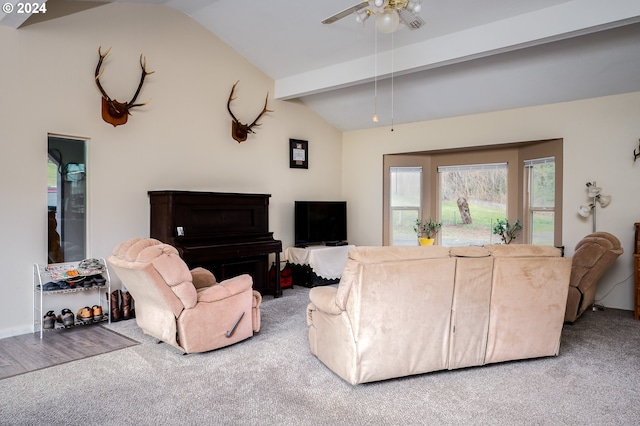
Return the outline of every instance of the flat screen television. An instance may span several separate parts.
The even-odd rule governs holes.
[[[322,244],[331,245],[342,245],[346,244],[347,236],[347,205],[346,201],[295,201],[295,214],[294,218],[295,224],[295,245],[299,247],[302,246]]]

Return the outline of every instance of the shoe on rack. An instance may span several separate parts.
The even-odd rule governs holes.
[[[70,327],[75,325],[75,320],[74,315],[70,309],[66,308],[61,311],[61,314],[57,317],[57,321],[61,323],[66,327]]]
[[[78,310],[77,315],[78,319],[83,321],[88,322],[93,320],[93,309],[87,306]]]
[[[91,287],[93,284],[93,279],[91,278],[87,278],[83,277],[82,279],[77,282],[78,286],[83,287]]]
[[[93,277],[93,281],[94,285],[99,286],[104,286],[106,282],[106,278],[105,278],[101,275],[96,275]]]
[[[58,284],[54,282],[48,282],[42,285],[42,290],[45,291],[50,291],[59,290],[60,288]]]
[[[43,316],[42,328],[45,329],[54,329],[55,327],[56,317],[54,313],[54,311],[48,311],[44,317]]]
[[[93,317],[93,321],[99,321],[103,319],[103,311],[101,306],[97,305],[93,305],[92,309]]]
[[[56,283],[60,290],[61,289],[68,289],[72,287],[70,283],[66,281],[62,280],[63,281],[57,281]]]

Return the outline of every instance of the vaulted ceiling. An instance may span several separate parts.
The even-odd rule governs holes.
[[[351,15],[329,25],[321,24],[322,20],[359,2],[355,0],[288,1],[280,0],[126,0],[122,2],[171,7],[185,13],[217,36],[275,80],[275,97],[279,99],[299,99],[338,128],[345,131],[596,97],[640,90],[640,1],[636,0],[423,0],[421,15],[426,24],[415,30],[403,28],[390,35],[375,32],[375,20],[370,19],[360,26]],[[107,3],[95,1],[49,0],[47,18]],[[29,22],[26,15],[0,12],[0,24],[16,28]],[[375,92],[377,96],[378,123],[372,122]]]

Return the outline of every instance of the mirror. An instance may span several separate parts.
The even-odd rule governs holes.
[[[86,258],[86,141],[81,139],[75,139],[48,135],[48,195],[48,263],[56,263],[78,261]]]

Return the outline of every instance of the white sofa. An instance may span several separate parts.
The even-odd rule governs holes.
[[[491,245],[484,247],[359,247],[351,250],[340,282],[337,287],[318,287],[310,289],[310,302],[307,309],[307,319],[310,349],[315,356],[340,377],[352,384],[376,381],[440,370],[454,369],[511,360],[558,355],[571,271],[571,259],[562,257],[560,250],[552,247],[525,245]]]

